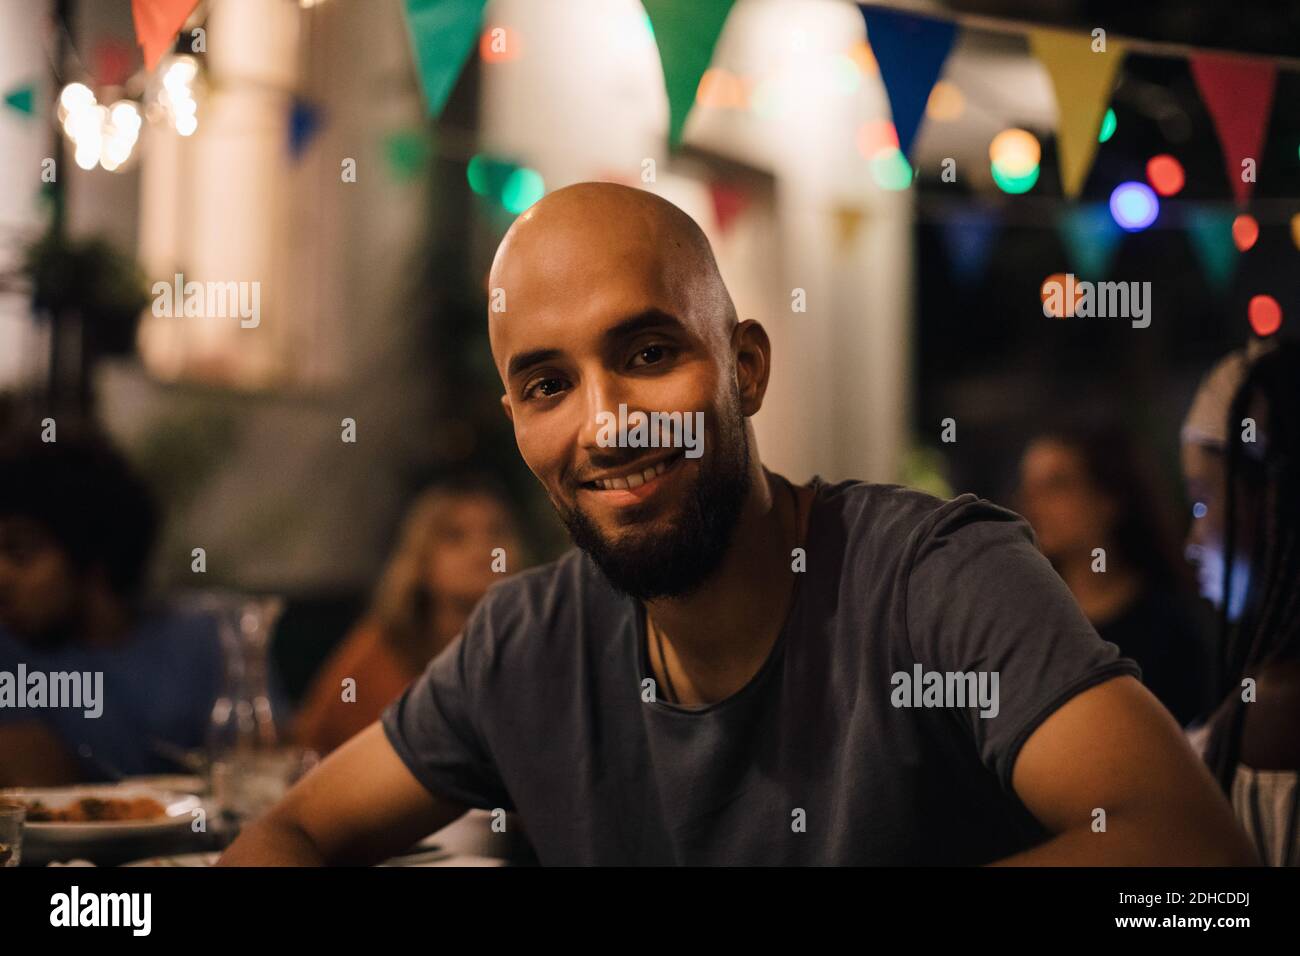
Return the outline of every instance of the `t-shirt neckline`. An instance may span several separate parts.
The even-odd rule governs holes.
[[[763,684],[784,651],[792,624],[796,619],[804,595],[803,580],[806,570],[797,572],[785,620],[764,662],[747,683],[730,695],[712,703],[696,707],[687,706],[665,701],[656,692],[655,699],[650,705],[659,712],[689,717],[699,717],[721,710],[746,697],[756,688]],[[648,678],[654,680],[653,669],[650,665],[643,601],[629,597],[632,606],[633,622],[636,638],[636,665],[638,673],[638,683]],[[807,553],[815,536],[820,496],[825,484],[819,475],[814,475],[807,484],[814,492],[809,508],[806,536],[799,546]]]

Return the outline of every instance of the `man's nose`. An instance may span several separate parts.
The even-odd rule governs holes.
[[[626,402],[626,396],[615,377],[602,374],[587,375],[582,388],[583,417],[577,442],[584,450],[597,453],[602,449],[611,447],[609,440],[612,434],[616,439],[619,417],[619,405]]]

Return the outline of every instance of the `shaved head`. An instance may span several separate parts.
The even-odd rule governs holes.
[[[489,278],[489,332],[494,361],[506,389],[502,401],[524,460],[543,485],[576,544],[590,554],[616,588],[642,598],[685,595],[702,585],[724,557],[759,464],[749,417],[760,408],[768,377],[770,343],[757,321],[740,322],[705,234],[682,210],[650,192],[610,183],[581,183],[548,195],[516,219],[498,247]],[[639,415],[653,423],[640,441],[631,422]],[[614,416],[624,422],[614,443],[606,429]],[[674,417],[683,427],[673,434],[663,424]],[[696,425],[696,433],[682,441],[684,424]]]
[[[697,223],[677,206],[647,191],[614,183],[588,182],[568,186],[544,197],[517,218],[499,245],[490,273],[489,288],[507,290],[507,296],[532,295],[544,297],[612,271],[643,276],[658,292],[681,299],[700,332],[723,344],[737,321],[736,309],[723,281],[709,241]],[[489,331],[496,354],[496,329],[505,313],[489,313]]]

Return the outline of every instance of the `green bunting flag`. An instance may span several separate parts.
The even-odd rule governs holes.
[[[670,110],[669,139],[674,146],[680,143],[687,117],[694,102],[701,78],[710,65],[714,49],[735,0],[643,0],[659,50]]]
[[[485,0],[405,0],[406,18],[419,76],[429,114],[435,118],[441,114],[460,74],[475,47]]]
[[[34,115],[35,109],[35,86],[30,84],[15,88],[5,93],[4,98],[5,105],[28,116]]]
[[[1222,294],[1230,287],[1239,255],[1232,236],[1232,223],[1235,216],[1229,211],[1206,208],[1193,208],[1188,211],[1186,222],[1188,236],[1194,251],[1200,260],[1207,283],[1213,291]]]
[[[1089,203],[1069,206],[1062,213],[1058,222],[1058,230],[1073,270],[1080,278],[1092,281],[1102,281],[1106,279],[1116,251],[1124,233],[1112,217],[1107,203]]]

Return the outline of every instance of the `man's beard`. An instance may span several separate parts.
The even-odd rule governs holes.
[[[591,557],[615,589],[640,600],[684,597],[699,589],[716,570],[725,556],[751,485],[748,436],[740,414],[732,431],[731,448],[723,447],[710,459],[702,458],[698,477],[686,494],[678,519],[662,531],[654,532],[633,530],[617,543],[608,540],[580,507],[559,513],[575,545]]]

